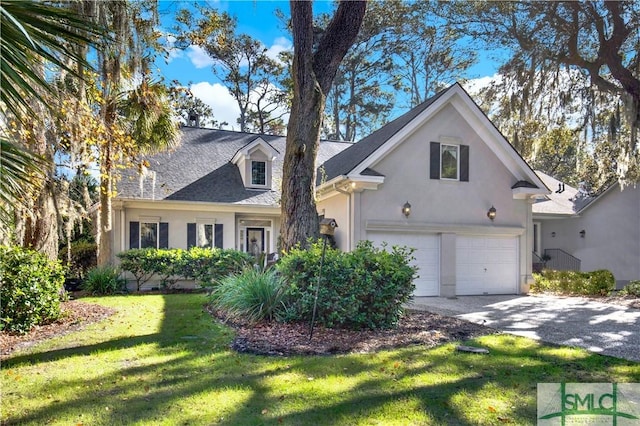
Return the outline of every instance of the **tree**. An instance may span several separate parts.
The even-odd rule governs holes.
[[[56,202],[53,156],[44,129],[44,120],[50,110],[50,100],[56,89],[45,76],[45,66],[59,70],[79,80],[83,77],[70,63],[88,65],[70,45],[89,45],[105,34],[99,27],[85,21],[70,9],[37,2],[22,1],[0,3],[0,55],[2,59],[2,72],[0,76],[0,102],[2,106],[2,132],[0,154],[0,221],[1,226],[0,239],[7,240],[12,233],[14,240],[25,246],[40,250],[52,259],[56,259],[59,217]]]
[[[250,125],[262,133],[266,130],[268,124],[276,122],[282,115],[272,116],[277,107],[281,106],[284,93],[276,84],[284,70],[284,66],[267,55],[267,48],[259,41],[246,34],[235,35],[235,22],[229,15],[212,10],[199,9],[201,17],[195,20],[190,11],[181,10],[176,20],[183,25],[177,38],[179,46],[194,45],[203,48],[215,62],[211,69],[227,88],[235,100],[240,111],[238,123],[242,132],[250,130]]]
[[[363,134],[367,134],[380,125],[388,116],[394,104],[394,95],[388,90],[384,90],[389,84],[394,66],[391,55],[387,54],[386,50],[390,27],[388,15],[382,11],[383,3],[370,3],[357,38],[341,63],[326,101],[326,116],[323,133],[330,139],[354,141]],[[330,19],[329,15],[323,15],[317,25],[325,29]]]
[[[614,116],[619,106],[624,111],[620,120],[614,120],[619,126],[615,131],[619,179],[637,180],[638,152],[638,129],[640,125],[640,22],[640,4],[630,1],[580,2],[459,2],[443,4],[444,16],[455,29],[464,32],[485,45],[511,50],[511,56],[500,70],[502,74],[513,80],[514,84],[522,88],[522,97],[533,95],[533,90],[539,93],[553,91],[558,80],[553,77],[563,73],[577,72],[584,76],[582,88],[564,96],[574,97],[577,92],[586,101],[582,110],[583,123],[602,128],[600,112],[608,109],[610,118]],[[611,108],[612,98],[617,98],[617,105]]]
[[[195,114],[198,118],[198,124],[203,127],[209,126],[214,128],[229,124],[225,122],[220,123],[215,119],[213,110],[209,105],[205,103],[199,98],[193,95],[192,91],[187,87],[181,86],[178,81],[173,81],[169,91],[170,101],[175,112],[181,121],[183,125],[191,125],[191,117]]]
[[[293,95],[291,113],[287,128],[286,149],[283,167],[282,200],[281,248],[286,251],[297,243],[306,244],[309,238],[318,236],[318,219],[314,194],[315,186],[315,164],[326,98],[340,63],[355,40],[364,17],[366,8],[366,1],[340,1],[331,21],[316,44],[314,38],[312,3],[292,0],[290,4],[294,51],[292,72],[293,84]]]

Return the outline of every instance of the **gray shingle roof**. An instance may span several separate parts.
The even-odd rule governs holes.
[[[328,160],[322,166],[324,169],[324,179],[327,181],[339,176],[348,174],[362,162],[378,149],[394,135],[408,124],[451,88],[445,89],[379,129]],[[374,170],[369,169],[367,175],[381,175]],[[317,184],[320,185],[320,172],[318,176]]]
[[[194,201],[260,205],[276,205],[280,198],[279,183],[282,177],[282,166],[286,142],[285,136],[260,135],[221,130],[187,127],[182,127],[182,144],[173,151],[158,154],[145,158],[149,164],[148,172],[142,181],[137,170],[126,170],[118,186],[118,198]],[[279,152],[273,163],[273,190],[245,189],[238,168],[230,161],[237,152],[257,138],[261,138]],[[350,143],[322,141],[319,148],[317,163],[319,164],[351,145]]]
[[[567,215],[571,216],[577,213],[595,199],[587,194],[582,194],[579,190],[564,183],[540,171],[535,172],[545,184],[553,192],[537,199],[532,208],[533,214]]]

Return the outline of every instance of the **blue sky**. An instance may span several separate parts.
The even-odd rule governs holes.
[[[212,106],[216,119],[230,123],[229,129],[239,127],[235,124],[238,113],[238,109],[232,97],[211,70],[212,61],[202,50],[194,46],[181,51],[175,50],[167,61],[161,59],[157,63],[160,72],[167,82],[175,79],[186,86],[189,82],[193,93]],[[289,2],[280,0],[236,0],[229,1],[207,0],[199,3],[224,11],[237,18],[237,32],[248,34],[260,40],[274,56],[282,50],[291,49],[292,43],[291,37],[275,15],[276,8],[282,10],[285,14],[289,15]],[[472,91],[474,86],[486,81],[496,73],[498,63],[491,58],[492,52],[478,52],[479,63],[470,69],[467,78],[478,80],[468,85],[467,89]],[[196,2],[182,1],[160,0],[160,9],[163,31],[172,32],[175,11],[184,8],[193,8]],[[330,1],[314,1],[314,13],[331,12],[333,5]]]

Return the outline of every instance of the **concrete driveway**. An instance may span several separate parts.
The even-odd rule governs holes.
[[[463,296],[453,299],[438,297],[418,297],[408,306],[413,309],[422,310],[459,318],[486,325],[504,332],[562,345],[581,347],[597,353],[640,362],[640,310],[617,305],[600,303],[587,298],[540,295],[541,296]]]

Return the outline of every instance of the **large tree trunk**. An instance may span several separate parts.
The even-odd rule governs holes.
[[[319,236],[318,221],[315,199],[315,178],[316,174],[315,161],[318,149],[322,117],[326,99],[339,65],[348,50],[354,42],[364,17],[366,6],[366,1],[341,1],[334,16],[315,49],[314,48],[312,3],[292,0],[290,4],[292,21],[294,50],[293,71],[294,92],[290,117],[287,129],[286,151],[283,167],[282,200],[281,249],[285,251],[299,243],[305,246],[308,239]]]

